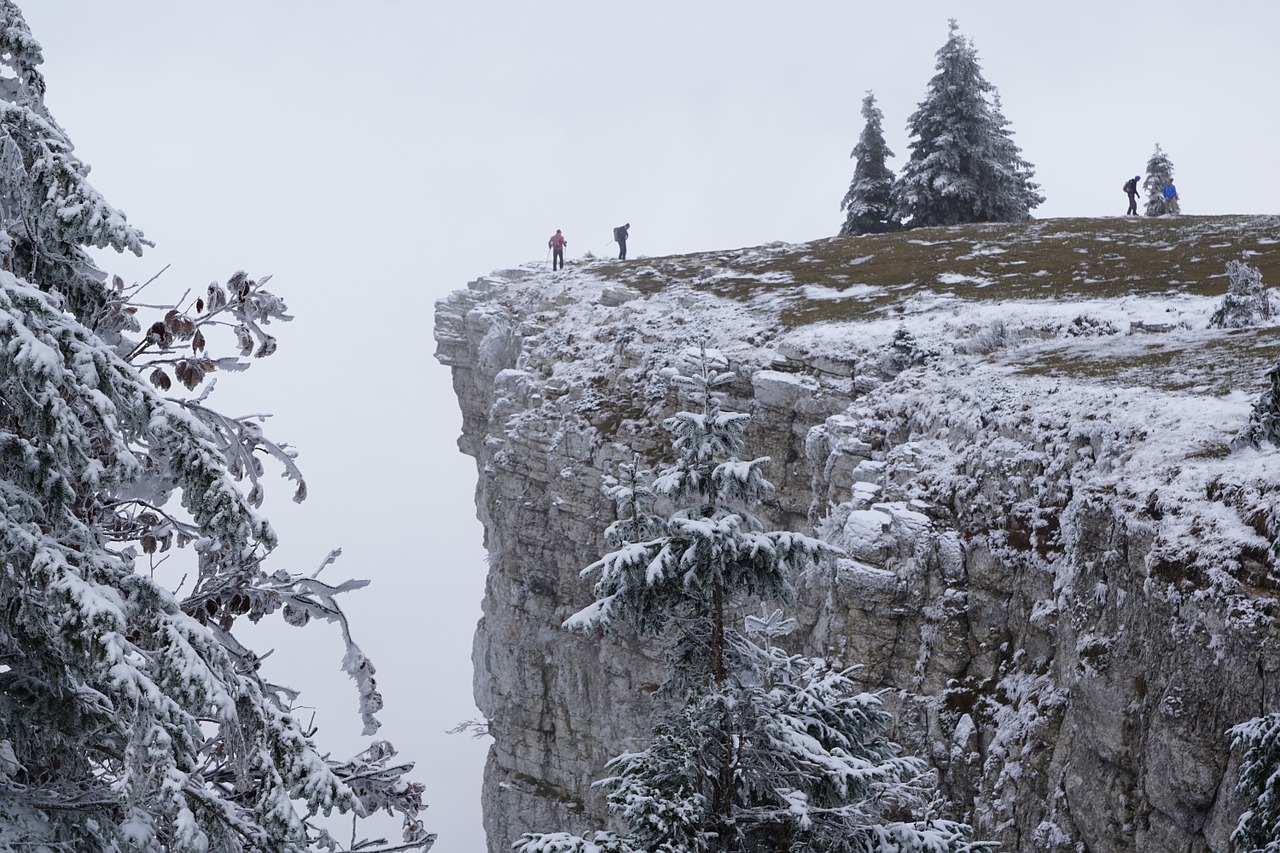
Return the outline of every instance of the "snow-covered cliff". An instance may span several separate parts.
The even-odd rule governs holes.
[[[659,371],[699,339],[726,355],[739,378],[725,407],[754,414],[747,453],[772,456],[771,526],[817,532],[849,555],[800,579],[797,609],[808,651],[859,664],[867,687],[884,688],[900,716],[896,738],[937,767],[952,813],[1009,850],[1226,850],[1241,807],[1227,729],[1280,707],[1280,580],[1272,547],[1280,532],[1280,451],[1228,450],[1280,355],[1280,326],[1210,329],[1209,319],[1226,289],[1225,264],[1242,256],[1272,285],[1280,284],[1280,217],[1184,218],[1169,220],[1049,220],[1020,225],[971,226],[624,262],[588,260],[559,272],[533,267],[497,272],[437,303],[437,358],[451,368],[465,422],[459,447],[478,462],[477,506],[491,563],[474,651],[476,696],[494,737],[483,794],[490,851],[501,851],[525,830],[588,829],[605,823],[603,798],[590,787],[608,759],[642,736],[658,671],[652,650],[626,637],[583,636],[558,626],[592,597],[578,571],[598,557],[613,509],[600,493],[600,478],[637,454],[655,462],[669,458],[661,423],[678,402]]]

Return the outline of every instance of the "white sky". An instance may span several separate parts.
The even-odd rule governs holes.
[[[1117,215],[1125,211],[1121,183],[1142,171],[1157,141],[1171,155],[1185,214],[1276,213],[1280,182],[1271,160],[1278,129],[1280,2],[1235,0],[1228,3],[1083,0],[1067,4],[964,0],[873,4],[839,0],[651,0],[647,3],[396,0],[221,0],[215,4],[162,0],[18,0],[46,57],[47,103],[93,169],[92,182],[158,245],[142,261],[109,259],[108,270],[139,281],[172,262],[161,283],[171,296],[242,269],[268,274],[298,320],[280,330],[281,350],[247,376],[225,379],[214,399],[232,414],[271,411],[274,436],[298,447],[312,497],[296,508],[281,480],[267,509],[283,539],[281,567],[310,571],[333,546],[346,551],[329,578],[370,577],[375,584],[346,603],[358,639],[377,665],[387,703],[382,734],[419,763],[438,851],[481,851],[478,794],[485,744],[442,731],[471,716],[469,651],[486,569],[472,503],[474,465],[454,448],[460,423],[447,372],[432,359],[433,301],[492,269],[545,258],[547,236],[563,228],[571,260],[585,251],[609,254],[611,227],[632,223],[631,257],[830,237],[838,230],[865,89],[876,91],[896,172],[908,154],[905,121],[923,96],[951,16],[970,37],[1047,199],[1039,217]],[[339,673],[337,632],[319,627],[279,638],[280,679],[307,690],[321,707],[326,742],[342,751],[357,731],[354,692]],[[303,638],[308,648],[287,654],[284,643]]]

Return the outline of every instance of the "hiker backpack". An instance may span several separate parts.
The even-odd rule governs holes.
[[[621,238],[620,236],[622,229],[621,227],[615,227],[613,230],[613,238],[614,242],[621,242]]]

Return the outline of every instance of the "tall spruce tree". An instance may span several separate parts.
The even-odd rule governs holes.
[[[1154,151],[1148,161],[1146,168],[1146,177],[1143,183],[1143,189],[1147,192],[1148,196],[1144,211],[1146,216],[1158,216],[1166,214],[1166,204],[1163,194],[1164,187],[1174,176],[1174,168],[1172,162],[1168,156],[1157,142]]]
[[[313,619],[336,623],[347,643],[343,667],[356,681],[366,736],[375,734],[380,703],[371,664],[351,638],[336,596],[364,583],[325,584],[315,576],[265,568],[276,534],[261,515],[263,462],[274,458],[305,493],[291,450],[264,437],[259,420],[227,417],[207,403],[213,373],[248,368],[247,356],[270,356],[277,344],[264,326],[289,319],[281,300],[244,272],[140,323],[149,309],[129,303],[138,288],[105,277],[91,262],[86,246],[141,252],[147,241],[87,181],[88,170],[45,107],[41,49],[14,3],[0,0],[0,199],[0,621],[0,849],[177,853],[214,850],[277,853],[339,849],[317,818],[335,811],[360,816],[383,808],[404,816],[404,842],[371,844],[360,849],[427,849],[434,838],[418,822],[423,787],[403,778],[412,765],[393,762],[394,749],[378,740],[349,762],[329,759],[294,706],[296,693],[265,680],[258,655],[236,637],[236,625],[277,614],[298,627]],[[219,329],[234,330],[229,357],[214,356]],[[172,573],[179,593],[158,579]],[[156,573],[167,559],[181,569]]]
[[[903,755],[886,734],[891,719],[876,695],[857,691],[848,671],[784,651],[776,642],[795,626],[778,611],[757,617],[746,612],[764,599],[790,600],[789,574],[833,549],[809,537],[791,532],[767,532],[749,509],[773,488],[762,475],[768,459],[739,460],[748,415],[722,411],[723,389],[734,376],[711,365],[714,354],[703,352],[696,375],[675,377],[696,407],[666,421],[679,459],[642,487],[644,473],[631,465],[605,491],[618,502],[620,519],[605,534],[614,549],[582,573],[598,576],[595,602],[564,623],[570,628],[628,626],[642,636],[667,636],[668,678],[659,692],[668,709],[659,713],[647,748],[613,758],[603,781],[611,811],[627,823],[627,835],[602,830],[585,837],[563,832],[525,835],[515,847],[522,853],[707,853],[787,850],[791,853],[939,853],[972,849],[967,826],[944,820],[890,820],[887,812],[917,803],[913,785],[924,763]],[[660,497],[677,507],[665,520],[649,510]]]
[[[960,35],[955,19],[950,20],[950,37],[937,54],[937,72],[929,84],[926,96],[909,119],[911,155],[892,191],[897,216],[909,227],[944,225],[993,221],[1022,221],[1030,218],[1030,211],[1045,200],[1037,191],[1032,164],[1022,158],[1020,149],[1014,144],[994,86],[984,79],[972,41]]]
[[[841,210],[847,211],[846,218],[839,232],[841,236],[888,232],[898,229],[891,192],[895,174],[887,167],[886,160],[893,155],[885,143],[882,126],[883,114],[876,104],[874,94],[868,91],[862,102],[861,114],[865,122],[860,138],[851,155],[857,161],[852,182],[841,204]]]

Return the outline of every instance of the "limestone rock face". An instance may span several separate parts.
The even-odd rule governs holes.
[[[853,665],[866,688],[882,689],[899,718],[895,738],[935,767],[952,816],[1012,851],[1138,850],[1225,851],[1242,806],[1235,791],[1239,761],[1225,732],[1234,725],[1280,708],[1280,652],[1274,548],[1280,516],[1280,452],[1228,450],[1274,357],[1265,330],[1211,330],[1213,268],[1173,296],[1135,281],[1084,303],[1056,277],[1031,295],[990,293],[1004,275],[1035,279],[1016,256],[1028,231],[952,229],[619,264],[597,262],[555,273],[516,269],[481,279],[436,305],[437,358],[451,369],[465,424],[459,446],[478,463],[476,501],[490,560],[484,605],[474,644],[475,695],[494,738],[482,793],[490,851],[505,851],[524,831],[585,831],[610,825],[596,781],[610,757],[646,741],[652,692],[662,676],[655,646],[629,636],[570,633],[560,623],[592,600],[591,581],[579,572],[599,557],[614,508],[600,495],[601,478],[637,456],[654,466],[672,457],[662,420],[683,407],[662,373],[701,341],[725,357],[736,375],[725,409],[752,413],[746,454],[772,457],[767,475],[777,488],[764,515],[769,526],[815,533],[847,554],[795,580],[804,650]],[[948,244],[950,270],[911,286],[861,273],[921,245]],[[1275,260],[1275,220],[1262,220],[1256,234],[1234,222],[1230,236]],[[1223,237],[1207,227],[1168,240],[1209,245]],[[1134,323],[1168,326],[1159,336],[1132,330]],[[1139,232],[1130,253],[1160,242]]]

